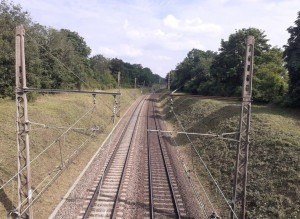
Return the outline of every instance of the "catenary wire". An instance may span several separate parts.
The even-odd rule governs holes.
[[[76,124],[86,116],[87,116],[89,112],[95,108],[95,106],[93,106],[81,117],[74,123],[64,132],[50,144],[34,158],[25,166],[20,170],[5,183],[0,187],[0,191],[4,187],[16,177],[21,172],[29,165],[32,163],[46,151],[58,141],[56,140],[58,140],[71,130]]]
[[[225,196],[217,182],[208,168],[206,164],[202,158],[202,157],[198,151],[188,135],[186,133],[187,138],[191,144],[197,155],[205,168],[209,174],[217,188],[226,202],[234,216],[236,217],[234,218],[238,218],[235,212],[232,208]],[[181,128],[184,132],[186,132],[178,117],[174,111],[172,107],[171,110],[173,113]]]

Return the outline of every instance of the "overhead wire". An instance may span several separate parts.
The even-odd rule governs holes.
[[[25,166],[20,170],[12,177],[5,183],[1,185],[0,190],[2,189],[11,181],[21,172],[36,160],[52,146],[57,142],[58,142],[58,140],[60,145],[60,140],[65,134],[71,130],[80,130],[93,131],[93,132],[77,149],[64,162],[64,163],[68,163],[71,158],[88,142],[90,138],[94,136],[94,131],[99,131],[99,127],[93,128],[74,128],[75,125],[87,115],[90,111],[95,109],[95,105],[91,108],[80,118],[72,125],[68,127],[48,126],[44,124],[34,122],[30,122],[31,124],[40,125],[44,128],[45,128],[68,129],[57,138],[34,158]],[[31,40],[37,44],[37,45],[43,49],[50,55],[60,64],[89,88],[93,89],[82,79],[62,62],[49,51],[42,45],[37,42],[34,37],[27,33]],[[59,167],[60,171],[52,178],[37,196],[30,204],[21,214],[23,214],[33,203],[40,195],[53,181],[63,169],[62,154],[61,155],[61,166]],[[32,193],[33,193],[50,177],[49,173],[48,176],[43,179],[38,185]],[[102,105],[106,105],[110,110],[111,108],[103,99]],[[113,120],[113,131],[115,127],[115,120]],[[27,200],[25,199],[20,205],[25,204],[23,203]],[[109,121],[106,125],[110,125]],[[55,170],[58,168],[54,169]],[[52,170],[51,173],[53,172]]]
[[[65,168],[69,161],[73,159],[73,158],[84,145],[94,136],[94,132],[87,138],[86,138],[84,142],[71,154],[68,158],[63,161],[61,161],[61,165],[56,167],[56,168],[49,172],[47,176],[38,184],[32,192],[32,197],[37,190],[50,176],[52,172],[58,171],[58,173],[53,176],[50,180],[35,197],[31,202],[30,205],[34,204],[33,203],[45,190],[56,178]],[[24,204],[28,198],[27,196],[27,198],[23,200],[23,201],[19,206],[19,207],[23,205],[21,204]],[[25,210],[20,214],[22,215],[26,210]],[[27,207],[29,207],[28,205]]]
[[[232,208],[225,196],[219,185],[216,180],[213,176],[205,162],[193,143],[188,134],[186,134],[187,139],[188,139],[197,155],[202,163],[206,170],[209,174],[214,183],[222,196],[225,201],[233,214],[236,217],[234,218],[238,218],[235,212]],[[173,113],[181,128],[184,132],[186,132],[183,126],[175,112],[173,108],[171,108],[171,110]]]
[[[200,196],[193,182],[191,177],[190,176],[183,158],[182,157],[178,149],[178,145],[179,146],[175,138],[176,137],[171,137],[173,136],[173,132],[166,132],[168,133],[170,137],[173,141],[176,147],[177,156],[178,156],[180,163],[182,166],[188,179],[191,186],[199,204],[202,209],[203,212],[207,219],[208,217],[207,211],[205,205]],[[208,200],[211,205],[214,212],[217,213],[204,188],[203,186],[202,188],[205,193]],[[167,126],[165,120],[164,121],[165,126]]]
[[[193,173],[195,177],[196,177],[197,181],[200,185],[206,197],[209,202],[211,207],[213,210],[213,212],[217,213],[212,202],[209,197],[205,189],[198,176],[195,172],[194,170]]]
[[[43,127],[41,128],[48,129],[67,129],[70,127],[58,126],[49,126],[45,124],[41,123],[40,123],[29,121],[29,124],[38,125]],[[100,127],[96,126],[92,128],[73,128],[69,130],[76,130],[91,131],[99,131],[99,128]],[[30,129],[30,131],[35,130],[37,129]]]
[[[179,159],[182,162],[180,162],[184,169],[185,173],[187,176],[194,193],[200,206],[202,209],[205,216],[208,217],[207,211],[206,210],[205,205],[202,200],[189,174],[189,171],[188,171],[186,166],[184,162],[182,157],[181,157],[179,152],[178,149],[178,144],[175,138],[176,137],[172,137],[172,134],[170,134],[171,138],[175,144],[176,145],[176,149]]]
[[[47,53],[51,56],[60,64],[68,71],[74,75],[76,77],[89,88],[93,90],[96,90],[93,88],[89,85],[82,79],[72,70],[69,68],[61,61],[49,51],[42,45],[38,42],[37,41],[35,38],[28,33],[26,31],[26,36],[28,35],[30,39],[40,47]],[[108,107],[110,110],[111,108],[107,103],[107,102],[100,97],[102,100],[104,105]]]
[[[58,62],[66,69],[76,77],[89,88],[94,89],[89,86],[91,85],[89,85],[75,73],[62,62],[55,56],[42,45],[36,41],[37,40],[28,33],[26,33],[26,36],[29,36],[32,41],[34,42],[40,47],[45,50],[45,52],[52,56],[57,62]]]
[[[107,151],[106,153],[104,165],[107,165],[109,153],[110,153],[111,143],[114,135],[115,127],[115,121],[116,113],[115,106],[116,108],[115,102],[114,100],[113,118],[112,119],[113,123],[112,132],[110,136],[109,142],[107,147]],[[103,168],[103,171],[102,171],[100,184],[99,191],[97,195],[97,201],[100,196],[101,189],[103,181],[104,171],[105,173],[105,168]],[[95,217],[95,214],[93,214],[93,217]]]
[[[0,191],[4,187],[16,177],[21,172],[36,160],[51,147],[62,137],[67,133],[80,121],[90,113],[95,107],[96,106],[93,106],[74,123],[64,132],[43,150],[34,158],[18,172],[13,176],[5,183],[0,187]]]

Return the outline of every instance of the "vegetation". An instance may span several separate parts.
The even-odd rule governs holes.
[[[300,218],[300,192],[299,188],[300,176],[300,164],[299,160],[300,150],[300,115],[298,109],[289,109],[272,106],[262,105],[261,104],[252,106],[251,127],[251,140],[249,156],[247,196],[247,218]],[[206,133],[215,133],[219,134],[224,133],[234,132],[238,129],[240,106],[238,102],[214,100],[202,100],[194,98],[175,98],[173,107],[180,121],[187,132]],[[233,182],[233,177],[237,143],[216,138],[203,136],[201,137],[190,136],[197,149],[210,170],[213,176],[219,184],[227,199],[231,201]],[[176,139],[179,151],[185,154],[185,162],[192,170],[192,159],[194,163],[194,167],[198,174],[216,208],[221,208],[218,212],[222,218],[229,218],[229,209],[224,200],[218,191],[202,164],[194,153],[193,159],[191,157],[191,147],[185,135],[177,135]],[[174,115],[170,111],[168,98],[164,98],[161,103],[163,110],[164,116],[169,125],[169,129],[179,130],[182,131]],[[202,200],[206,200],[204,194]],[[226,137],[236,137],[234,135]],[[209,208],[209,204],[205,207]]]
[[[33,190],[37,189],[33,194],[34,198],[58,171],[63,161],[65,169],[59,177],[40,197],[33,207],[35,218],[48,218],[56,206],[61,200],[82,170],[97,150],[112,128],[112,119],[111,121],[113,102],[113,97],[109,95],[96,95],[96,108],[88,114],[76,124],[75,128],[90,128],[99,127],[99,131],[93,132],[86,130],[71,130],[59,141],[55,142],[51,147],[44,152],[35,160],[31,163],[32,181],[32,186]],[[38,124],[30,124],[30,148],[31,160],[35,159],[37,156],[59,136],[67,129],[45,128],[42,124],[53,127],[69,127],[93,106],[93,99],[92,95],[82,94],[58,94],[56,95],[47,95],[39,96],[36,101],[29,103],[29,120]],[[15,101],[7,99],[0,99],[0,140],[0,187],[16,174],[17,168],[16,154],[17,154],[15,125]],[[0,191],[0,213],[2,219],[12,210],[15,209],[18,203],[17,194],[17,179],[15,178]],[[141,94],[139,90],[128,90],[122,89],[121,103],[121,115],[122,117],[128,108],[137,98]],[[101,151],[106,154],[106,149]],[[109,90],[113,92],[116,90]]]
[[[149,68],[145,68],[138,64],[130,64],[118,59],[108,59],[101,55],[96,55],[90,58],[91,50],[82,37],[76,32],[65,29],[58,30],[32,22],[28,13],[23,11],[20,5],[15,5],[4,0],[1,0],[0,7],[0,98],[10,97],[14,97],[15,75],[13,74],[15,62],[14,60],[15,40],[15,26],[22,24],[25,28],[25,50],[28,87],[62,89],[104,89],[115,88],[117,84],[117,72],[120,71],[122,75],[121,83],[123,87],[134,87],[134,78],[137,78],[137,83],[148,86],[154,83],[158,83],[160,76],[154,75]]]
[[[300,59],[299,55],[300,45],[299,31],[300,19],[300,14],[296,23],[296,27],[291,27],[287,30],[292,34],[289,40],[289,45],[285,46],[284,52],[279,48],[269,45],[264,31],[255,28],[241,29],[230,35],[227,41],[222,39],[220,48],[218,53],[193,49],[189,52],[184,60],[176,66],[176,69],[170,72],[171,76],[171,89],[181,89],[182,91],[196,94],[222,96],[241,96],[242,79],[244,71],[245,37],[252,34],[255,38],[253,89],[253,99],[260,102],[270,103],[270,102],[287,104],[286,98],[288,90],[292,105],[299,106],[300,88],[300,66]],[[288,73],[284,66],[285,60]]]
[[[288,70],[289,76],[289,96],[291,99],[294,106],[300,107],[300,12],[299,10],[297,19],[295,22],[295,26],[292,26],[288,28],[288,32],[290,33],[290,38],[288,39],[288,43],[285,47],[284,55],[284,59],[286,62],[286,66]]]

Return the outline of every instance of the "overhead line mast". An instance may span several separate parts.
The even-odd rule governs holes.
[[[17,211],[21,218],[33,218],[33,213],[31,205],[32,192],[31,187],[31,177],[30,162],[29,139],[29,122],[28,118],[27,97],[26,92],[23,90],[27,87],[26,84],[26,79],[25,56],[24,40],[25,32],[23,26],[16,27],[15,46],[15,56],[16,88],[16,96],[17,136],[17,156],[18,178],[18,204]],[[25,210],[28,208],[28,211]]]
[[[29,137],[29,126],[30,122],[28,116],[27,92],[35,91],[36,92],[59,93],[71,93],[92,94],[94,104],[95,106],[95,96],[99,94],[102,95],[113,95],[115,100],[116,96],[120,97],[120,72],[118,75],[118,90],[119,92],[115,93],[110,92],[90,91],[69,90],[53,89],[49,89],[27,88],[26,79],[25,54],[25,42],[24,44],[25,31],[23,26],[17,26],[15,34],[15,62],[16,84],[16,121],[17,147],[18,191],[17,189],[18,197],[18,205],[15,212],[18,218],[31,219],[33,218],[32,204],[33,204],[32,198],[33,192],[31,188],[32,181],[31,176],[31,167]]]
[[[246,213],[246,198],[247,176],[248,156],[250,141],[249,142],[250,128],[251,105],[252,91],[253,63],[254,59],[254,43],[255,41],[254,36],[248,36],[246,40],[246,46],[245,61],[242,94],[242,103],[241,107],[239,129],[237,150],[236,153],[236,160],[234,180],[234,185],[232,199],[232,209],[236,211],[241,219],[245,219]],[[231,212],[231,219],[234,215]]]

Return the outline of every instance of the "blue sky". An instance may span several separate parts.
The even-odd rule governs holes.
[[[300,0],[179,0],[134,0],[130,1],[106,0],[17,0],[13,1],[22,5],[23,9],[28,11],[35,22],[58,29],[63,28],[78,32],[92,49],[92,55],[101,54],[110,58],[120,58],[127,62],[141,64],[145,67],[149,67],[155,73],[164,76],[171,70],[175,68],[178,63],[183,60],[187,53],[193,48],[217,51],[220,45],[221,39],[228,39],[229,35],[242,28],[255,27],[265,31],[271,45],[281,47],[286,43],[289,36],[286,30],[289,26],[293,25],[300,7]]]

